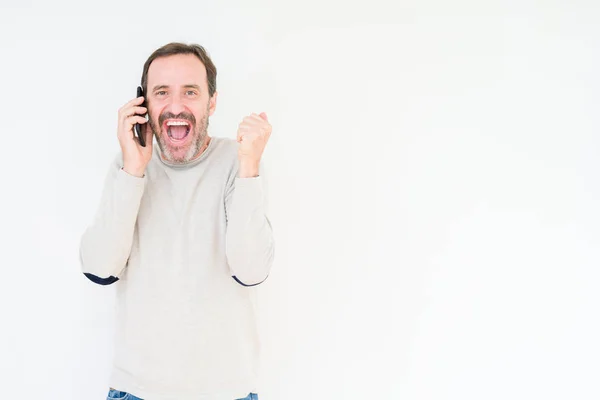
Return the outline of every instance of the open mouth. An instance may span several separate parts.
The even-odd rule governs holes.
[[[185,120],[167,120],[165,123],[165,128],[169,138],[174,142],[180,142],[186,139],[190,132],[191,126],[189,122]]]

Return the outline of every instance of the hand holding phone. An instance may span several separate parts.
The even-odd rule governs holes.
[[[152,134],[150,128],[142,125],[147,124],[148,120],[146,119],[147,109],[143,104],[146,104],[146,100],[142,94],[129,101],[119,109],[117,135],[123,156],[123,169],[129,174],[142,177],[146,167],[152,157]],[[139,94],[142,88],[138,88]]]

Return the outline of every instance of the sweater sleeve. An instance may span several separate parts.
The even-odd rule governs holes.
[[[129,174],[122,169],[120,153],[111,165],[105,179],[101,200],[94,219],[84,232],[80,242],[80,263],[82,271],[89,279],[96,283],[105,285],[113,283],[118,280],[127,263],[131,250],[137,216],[144,190],[146,177],[140,178]]]
[[[238,178],[238,172],[239,164],[236,164],[235,175],[231,178],[226,190],[225,203],[227,224],[226,237],[226,254],[232,277],[239,283],[245,286],[253,286],[263,282],[269,274],[274,258],[274,243],[271,223],[267,215],[266,192],[267,186],[262,162],[259,169],[259,176],[250,178]]]

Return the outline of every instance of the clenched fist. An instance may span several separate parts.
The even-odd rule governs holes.
[[[272,126],[268,121],[267,116],[264,112],[259,115],[254,113],[245,117],[239,125],[237,133],[237,140],[239,144],[238,156],[240,163],[240,177],[249,177],[258,176],[258,171],[261,158],[267,142],[271,134]]]

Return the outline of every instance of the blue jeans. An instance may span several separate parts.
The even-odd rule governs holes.
[[[119,391],[111,388],[107,397],[107,400],[144,400],[137,397],[126,392]],[[250,393],[248,396],[242,399],[234,399],[237,400],[258,400],[258,395],[255,393]]]

